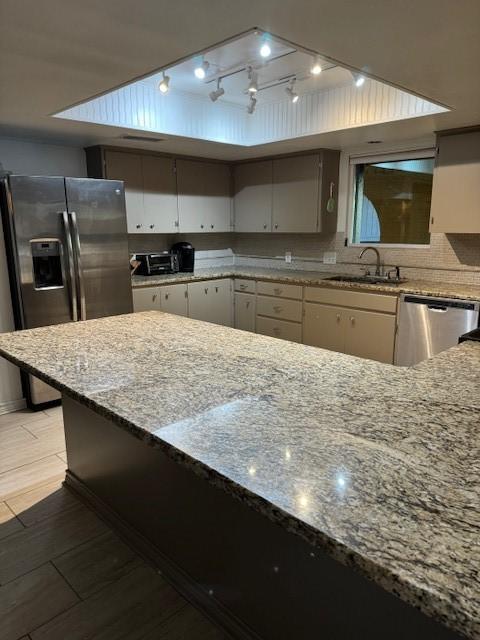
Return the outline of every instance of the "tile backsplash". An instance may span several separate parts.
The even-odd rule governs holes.
[[[313,270],[352,273],[361,273],[361,267],[373,263],[373,256],[369,253],[363,260],[358,259],[361,247],[345,247],[345,234],[255,234],[224,233],[216,234],[129,235],[130,252],[168,250],[175,241],[190,241],[196,250],[196,263],[198,267],[222,266],[230,264]],[[480,286],[480,236],[473,234],[432,234],[430,247],[421,248],[379,248],[382,260],[387,267],[400,266],[403,275],[409,278],[476,285]],[[337,263],[332,265],[323,264],[323,253],[335,251],[337,255]],[[285,262],[285,251],[292,252],[291,264]]]

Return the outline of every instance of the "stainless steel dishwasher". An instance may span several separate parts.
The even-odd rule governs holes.
[[[460,336],[478,326],[479,312],[479,302],[444,298],[439,298],[402,294],[400,298],[399,313],[395,352],[395,364],[401,366],[411,366],[429,358],[440,352],[457,344]]]

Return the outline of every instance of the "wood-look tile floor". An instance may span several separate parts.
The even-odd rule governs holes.
[[[0,640],[226,640],[226,636],[181,596],[151,567],[119,539],[111,529],[62,485],[66,465],[65,446],[61,407],[35,413],[26,410],[0,416]]]

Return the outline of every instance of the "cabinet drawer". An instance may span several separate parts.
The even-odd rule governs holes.
[[[263,315],[297,322],[301,322],[302,318],[302,302],[299,300],[295,300],[261,296],[257,296],[257,315]]]
[[[253,280],[241,279],[235,278],[234,282],[235,290],[236,291],[248,293],[255,293],[256,289],[256,282]]]
[[[257,293],[262,295],[271,296],[283,297],[301,300],[302,298],[302,286],[298,285],[285,284],[273,282],[261,281],[257,281]]]
[[[308,301],[347,307],[378,311],[395,314],[397,306],[397,296],[346,290],[316,287],[305,287],[305,300]]]
[[[301,324],[287,321],[274,319],[265,317],[257,316],[256,321],[256,333],[300,343],[302,342],[302,329]]]

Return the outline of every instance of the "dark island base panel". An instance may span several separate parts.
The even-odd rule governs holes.
[[[157,566],[183,594],[236,639],[291,640],[308,639],[345,640],[460,640],[460,636],[305,542],[168,457],[84,406],[64,396],[63,406],[69,471],[65,482],[110,522],[127,541]]]

